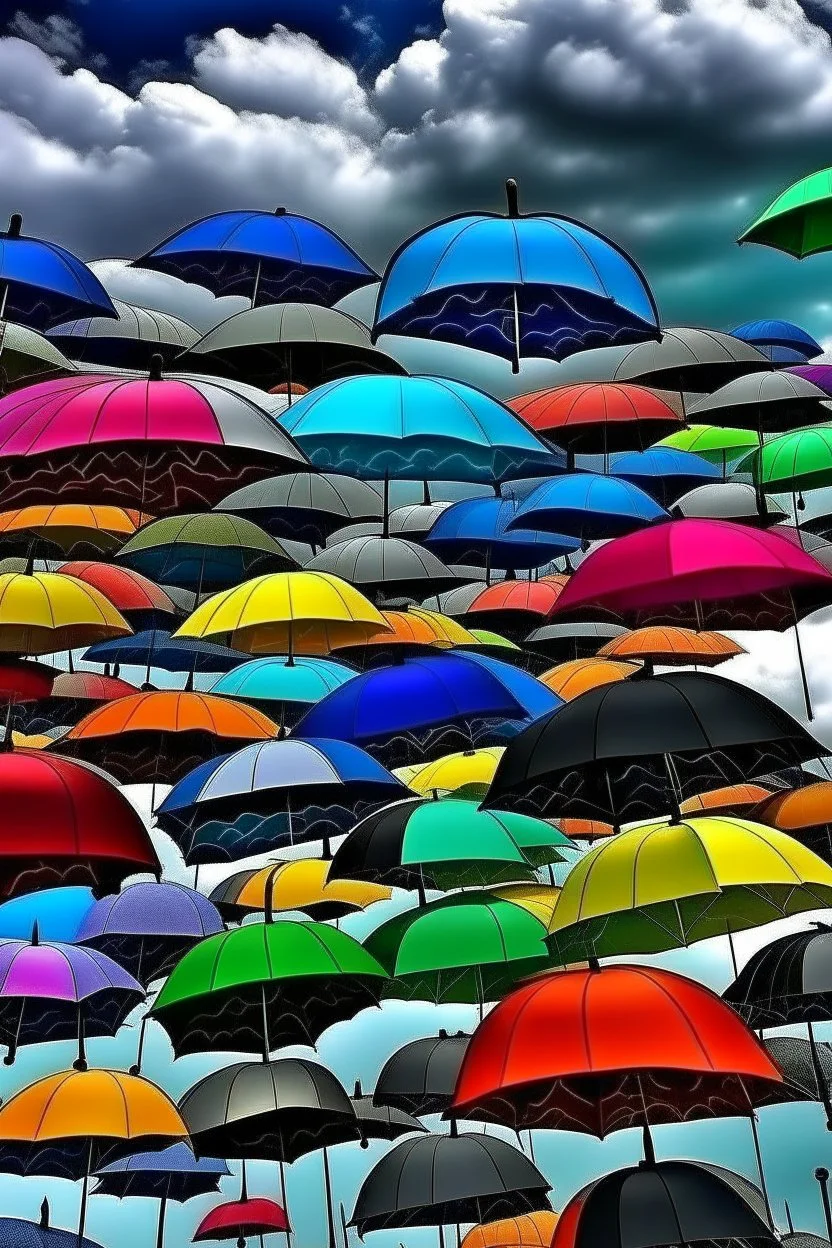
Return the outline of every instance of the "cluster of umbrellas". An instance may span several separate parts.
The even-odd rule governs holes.
[[[399,247],[381,279],[372,327],[334,305],[379,278],[351,247],[322,224],[287,211],[220,213],[182,228],[133,263],[252,304],[202,336],[175,316],[111,300],[90,269],[58,245],[26,236],[16,215],[0,246],[0,701],[5,722],[0,743],[0,1044],[9,1081],[0,1104],[0,1174],[80,1184],[76,1226],[56,1229],[47,1199],[37,1220],[0,1218],[3,1243],[88,1248],[87,1228],[105,1199],[155,1202],[157,1248],[169,1241],[170,1205],[200,1201],[191,1240],[245,1242],[294,1232],[294,1164],[318,1155],[328,1248],[377,1231],[455,1228],[459,1248],[663,1248],[683,1243],[774,1245],[798,1234],[780,1234],[757,1116],[768,1106],[808,1100],[832,1123],[832,1057],[817,1028],[832,1021],[832,929],[799,917],[832,907],[832,784],[805,769],[827,754],[802,721],[727,675],[748,631],[794,632],[807,723],[814,713],[798,625],[832,600],[832,516],[804,513],[806,494],[832,483],[832,370],[808,332],[781,320],[755,321],[732,331],[663,327],[643,273],[614,242],[579,222],[549,213],[523,214],[511,180],[506,214],[468,213],[431,226]],[[552,386],[502,402],[462,381],[408,374],[392,355],[399,334],[497,354],[516,372],[529,356],[549,361]],[[535,1132],[611,1133],[639,1129],[644,1159],[570,1194],[537,1166]],[[370,1090],[355,1080],[364,1063],[346,1029],[364,1011],[380,1036],[388,1001],[469,1007],[473,1032],[431,1029],[386,1056]],[[708,1163],[656,1159],[662,1124],[747,1117],[757,1165],[752,1179]],[[779,199],[745,236],[802,255],[830,245],[827,180]],[[732,978],[722,997],[654,961],[660,954],[722,939]],[[356,1192],[334,1182],[330,1152],[376,1147]],[[739,966],[734,936],[786,918],[798,923]],[[37,1044],[51,1073],[19,1086],[20,1052]],[[169,1092],[171,1063],[208,1058],[177,1100]],[[133,1029],[128,1070],[91,1060]],[[338,1077],[317,1050],[329,1030],[342,1028]],[[826,1170],[818,1169],[819,1210],[832,1240]],[[165,1062],[145,1057],[148,1035],[168,1046]],[[149,827],[129,786],[150,789]]]

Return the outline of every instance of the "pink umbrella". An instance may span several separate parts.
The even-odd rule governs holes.
[[[773,530],[763,531],[725,521],[686,518],[648,528],[611,541],[590,554],[569,581],[552,610],[552,618],[605,608],[628,617],[636,627],[671,624],[710,630],[767,628],[781,631],[794,625],[801,676],[808,717],[813,717],[797,625],[799,619],[832,601],[832,576],[814,558]]]
[[[0,399],[0,510],[53,500],[57,489],[62,501],[137,503],[141,510],[156,515],[168,511],[197,510],[212,506],[233,489],[284,471],[309,466],[305,456],[267,411],[220,379],[162,379],[159,356],[148,377],[77,375],[36,384]]]

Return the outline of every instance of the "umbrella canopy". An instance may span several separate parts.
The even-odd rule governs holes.
[[[18,660],[6,656],[4,661],[0,663],[0,702],[14,705],[38,702],[49,697],[58,674],[57,669],[34,661]]]
[[[783,1073],[785,1080],[800,1091],[804,1100],[823,1101],[828,1098],[832,1082],[832,1047],[827,1043],[820,1043],[790,1035],[786,1036],[769,1036],[764,1041],[765,1047]]]
[[[527,646],[540,653],[561,661],[594,656],[606,642],[623,635],[629,631],[621,624],[609,622],[594,622],[575,621],[562,623],[546,624],[528,634],[525,640]]]
[[[637,664],[597,657],[567,661],[542,673],[540,680],[564,701],[569,701],[592,689],[628,678],[641,670]]]
[[[243,652],[188,636],[180,638],[163,629],[147,629],[132,636],[95,644],[89,647],[82,656],[86,662],[117,665],[121,664],[145,667],[149,672],[152,667],[174,672],[228,672],[247,661],[248,655]]]
[[[519,214],[517,182],[507,181],[508,215],[490,213],[460,214],[428,227],[401,245],[386,267],[376,304],[373,338],[389,333],[444,341],[483,350],[511,361],[514,373],[525,356],[560,360],[585,348],[660,338],[657,307],[643,274],[632,259],[607,237],[572,219],[552,214]]]
[[[70,575],[97,589],[133,626],[142,627],[170,617],[176,614],[176,607],[169,595],[151,580],[137,572],[113,564],[79,560],[62,564],[59,570],[62,575]]]
[[[755,449],[758,444],[758,439],[754,431],[738,428],[699,423],[691,423],[686,426],[658,441],[656,446],[688,451],[721,467],[723,471],[745,452]]]
[[[380,655],[389,659],[393,654],[397,657],[403,653],[400,647],[408,647],[419,655],[427,647],[445,650],[463,646],[477,647],[477,640],[473,634],[452,618],[441,613],[410,605],[406,610],[383,610],[382,615],[391,631],[380,633],[369,639],[365,647],[344,648],[345,657],[359,651],[365,660]]]
[[[41,1217],[38,1224],[18,1218],[0,1217],[0,1235],[7,1248],[101,1248],[95,1242],[84,1236],[79,1240],[77,1232],[55,1228],[50,1225],[49,1201],[45,1198],[41,1206]]]
[[[51,500],[57,472],[60,476],[62,502],[126,503],[127,498],[144,512],[158,513],[214,505],[234,487],[306,464],[305,456],[265,410],[218,379],[163,378],[157,361],[148,376],[80,375],[38,383],[0,399],[0,508],[18,507]]]
[[[750,1026],[755,1028],[778,1027],[786,1024],[828,1021],[832,1004],[832,931],[825,924],[813,923],[809,930],[793,932],[766,945],[753,954],[735,980],[723,993],[724,999],[740,1013]]]
[[[514,882],[489,889],[494,896],[525,909],[548,928],[561,891],[556,885],[545,885],[534,883]]]
[[[487,798],[488,806],[532,806],[538,813],[605,819],[615,824],[638,818],[654,818],[663,810],[673,811],[680,799],[729,780],[745,781],[816,756],[821,747],[793,718],[755,691],[710,673],[680,672],[625,681],[595,689],[536,721],[508,743]]]
[[[647,491],[625,479],[592,473],[579,473],[542,483],[522,500],[510,525],[568,533],[586,543],[597,538],[615,537],[668,518],[668,513]]]
[[[73,944],[77,939],[82,923],[96,901],[90,888],[81,886],[64,886],[22,895],[0,904],[0,937],[24,940],[29,939],[36,923],[42,940]]]
[[[795,349],[808,358],[822,354],[822,347],[806,330],[790,321],[774,318],[747,322],[731,331],[732,335],[752,344],[763,347],[769,346]]]
[[[370,484],[352,477],[334,474],[296,472],[259,481],[235,491],[218,503],[215,510],[237,513],[254,521],[272,535],[310,543],[314,546],[323,545],[329,535],[349,522],[383,520],[384,508],[382,493]]]
[[[4,835],[0,849],[0,896],[7,897],[65,883],[90,885],[98,893],[118,888],[125,878],[140,871],[159,875],[161,868],[147,831],[139,815],[104,773],[92,767],[39,750],[17,750],[0,755],[0,805],[4,812]]]
[[[362,1009],[378,1003],[387,975],[380,963],[352,937],[323,923],[285,921],[250,924],[207,938],[181,958],[160,991],[150,1013],[169,1034],[176,1056],[211,1048],[264,1053],[289,1044],[314,1044],[323,1031],[335,1023],[352,1017]]]
[[[492,1135],[423,1135],[400,1142],[379,1161],[362,1182],[351,1221],[361,1237],[369,1231],[401,1227],[443,1225],[449,1223],[479,1222],[548,1208],[550,1185],[529,1159],[517,1149]]]
[[[592,454],[644,448],[684,426],[684,417],[664,397],[643,386],[597,382],[555,387],[522,395],[509,401],[509,405],[539,435],[567,448],[572,456],[576,453]]]
[[[756,822],[766,822],[759,818],[757,807],[771,792],[770,788],[757,784],[736,784],[711,789],[680,802],[680,813],[686,816],[703,814],[737,816],[743,817],[753,813]]]
[[[290,1230],[288,1218],[283,1208],[275,1202],[264,1198],[250,1198],[222,1204],[210,1211],[202,1218],[193,1235],[191,1242],[222,1241],[237,1237],[238,1244],[243,1244],[248,1236],[263,1236]]]
[[[832,396],[832,358],[825,354],[813,363],[802,363],[789,367],[788,371],[810,382],[825,392],[827,396]]]
[[[305,571],[292,573],[275,573],[255,578],[213,596],[199,606],[175,634],[176,638],[228,637],[232,645],[251,653],[327,654],[333,648],[360,643],[387,626],[381,614],[360,591],[338,577],[326,572]]]
[[[200,593],[224,588],[263,573],[288,570],[298,565],[279,542],[250,521],[235,515],[214,512],[206,514],[169,516],[148,524],[122,545],[117,555],[119,563],[153,580]]]
[[[453,504],[448,500],[434,502],[430,500],[430,486],[425,482],[423,502],[405,505],[394,508],[390,513],[388,519],[388,529],[393,536],[403,536],[420,542],[431,529],[441,514]]]
[[[451,753],[429,762],[398,768],[395,773],[400,780],[420,796],[429,797],[436,793],[460,794],[460,789],[471,796],[484,797],[505,747],[494,746]]]
[[[330,307],[351,292],[377,280],[377,276],[337,234],[318,222],[280,207],[272,213],[261,211],[233,211],[214,214],[182,227],[133,263],[135,267],[153,269],[206,287],[216,296],[241,295],[255,304],[283,303],[295,299]]]
[[[82,261],[57,244],[22,234],[23,217],[17,213],[11,216],[7,230],[0,235],[0,289],[2,293],[2,314],[10,320],[43,332],[71,316],[94,314],[115,318],[117,313],[101,282]]]
[[[67,375],[76,371],[76,367],[47,337],[24,325],[7,320],[0,320],[0,351],[2,358],[0,365],[0,374],[7,388],[14,388],[28,384],[37,379],[58,375]]]
[[[268,915],[284,911],[302,911],[313,919],[325,921],[363,910],[379,901],[390,901],[392,890],[372,883],[348,879],[329,879],[330,862],[313,859],[302,859],[273,864],[240,872],[225,880],[212,891],[211,900],[226,919],[242,920],[247,914],[258,911]]]
[[[470,1037],[462,1032],[452,1035],[441,1029],[438,1035],[411,1041],[395,1052],[385,1063],[378,1077],[373,1097],[374,1103],[401,1109],[413,1114],[425,1115],[442,1111],[451,1103],[459,1071]]]
[[[148,368],[153,353],[160,353],[166,362],[170,362],[197,343],[199,336],[197,330],[180,318],[159,310],[136,306],[113,298],[112,304],[117,316],[90,316],[63,322],[46,331],[48,338],[73,361],[134,369]]]
[[[832,781],[817,781],[795,789],[787,789],[781,792],[763,794],[755,808],[753,817],[760,822],[795,837],[828,861],[832,861]]]
[[[13,573],[0,573],[0,649],[20,654],[46,654],[130,634],[132,629],[114,606],[96,589],[72,578],[49,572]]]
[[[546,975],[517,988],[488,1014],[473,1036],[462,1065],[451,1110],[454,1115],[520,1127],[582,1131],[602,1137],[622,1128],[729,1115],[746,1115],[769,1098],[783,1100],[783,1078],[762,1045],[730,1008],[708,989],[675,973],[651,967],[616,965],[599,969],[575,969]],[[540,1035],[557,1036],[557,1044],[540,1045]]]
[[[502,568],[536,568],[579,548],[579,541],[559,534],[539,532],[532,527],[527,529],[510,527],[518,511],[518,502],[511,497],[469,499],[448,505],[437,518],[424,539],[427,546],[445,559]]]
[[[825,404],[829,396],[824,390],[805,378],[785,369],[746,375],[729,382],[710,394],[704,396],[690,408],[689,415],[695,420],[703,419],[768,433],[788,431],[796,426],[823,420],[829,415]]]
[[[621,478],[640,488],[666,507],[688,490],[704,482],[719,479],[721,474],[715,465],[691,452],[667,447],[654,447],[644,451],[621,452],[611,456],[610,471],[613,476]]]
[[[105,552],[113,550],[135,532],[142,520],[140,512],[115,506],[95,506],[84,504],[57,504],[25,507],[0,513],[0,542],[5,550],[17,550],[25,554],[36,546],[42,555],[45,549],[62,556],[81,551]]]
[[[659,626],[628,631],[604,644],[597,653],[600,658],[620,660],[641,660],[645,665],[713,667],[745,652],[742,647],[721,633],[666,626]]]
[[[525,630],[546,617],[553,609],[567,581],[564,575],[553,575],[534,581],[507,579],[486,587],[476,586],[469,602],[463,605],[461,611],[456,611],[447,601],[443,604],[448,614],[462,614],[465,618],[466,627],[476,623],[494,628],[499,632],[522,634]]]
[[[224,931],[221,916],[211,901],[200,893],[181,884],[166,882],[138,882],[128,885],[119,893],[106,896],[95,902],[85,915],[79,926],[76,937],[79,943],[101,951],[129,970],[142,983],[147,985],[171,971],[182,954],[205,938]]]
[[[428,1130],[419,1120],[408,1113],[396,1107],[376,1104],[372,1096],[363,1094],[361,1084],[357,1080],[351,1100],[362,1134],[363,1147],[371,1139],[395,1140],[402,1135],[414,1133],[424,1133]]]
[[[727,935],[805,911],[828,906],[832,900],[832,870],[809,850],[785,834],[744,819],[707,815],[676,822],[641,825],[600,843],[578,861],[566,878],[549,928],[551,949],[565,963],[583,958],[661,952],[715,936]]]
[[[776,500],[769,500],[761,514],[757,491],[753,485],[737,481],[721,481],[696,487],[677,499],[670,509],[671,515],[677,519],[715,519],[767,528],[788,518],[789,514]]]
[[[755,242],[776,248],[800,259],[828,249],[832,244],[832,217],[830,213],[830,196],[832,192],[832,170],[824,169],[804,177],[779,194],[765,210],[738,238],[738,243]]]
[[[832,482],[832,428],[824,425],[783,434],[772,439],[743,459],[736,467],[738,471],[750,471],[760,488],[767,493],[801,492],[825,487]]]
[[[551,1211],[539,1211],[511,1218],[501,1219],[473,1227],[462,1240],[462,1248],[549,1248],[558,1219],[558,1215]]]
[[[195,1197],[219,1190],[220,1179],[230,1176],[231,1172],[223,1160],[207,1157],[196,1158],[188,1142],[181,1141],[159,1151],[132,1153],[98,1169],[95,1174],[97,1182],[94,1194],[116,1196],[120,1199],[127,1197],[147,1197],[183,1203]]]
[[[625,349],[612,358],[597,352],[592,355],[602,357],[598,362],[604,370],[601,374],[606,380],[633,382],[678,393],[688,391],[699,392],[710,391],[746,373],[764,370],[771,371],[771,362],[756,347],[730,335],[716,330],[691,327],[663,328],[660,341],[642,343]],[[585,367],[584,378],[593,375],[590,370],[595,362],[587,356],[586,360],[578,358],[577,365]]]
[[[282,708],[287,704],[313,705],[357,675],[353,668],[329,659],[299,656],[291,661],[286,656],[272,656],[249,661],[220,676],[209,690],[213,695],[231,698],[258,706]]]
[[[493,483],[509,478],[557,472],[565,462],[533,434],[511,410],[485,392],[457,381],[427,376],[363,376],[327,382],[299,400],[279,418],[282,425],[317,467],[332,472],[345,472],[365,479],[396,478],[424,478]]]
[[[431,552],[404,538],[379,535],[355,536],[327,547],[315,556],[306,566],[307,570],[336,576],[369,594],[390,599],[405,597],[422,598],[432,593],[438,593],[457,584],[459,579]]]

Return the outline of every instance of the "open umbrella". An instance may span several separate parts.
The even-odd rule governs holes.
[[[135,532],[141,521],[140,512],[116,506],[59,503],[24,507],[0,513],[0,545],[5,552],[27,554],[37,551],[39,556],[97,555],[114,550]]]
[[[756,822],[766,822],[758,818],[757,807],[771,794],[771,789],[759,784],[735,784],[710,789],[686,799],[680,803],[680,813],[685,816],[704,814],[746,817],[753,814]]]
[[[0,235],[0,318],[17,322],[36,330],[43,331],[61,322],[69,316],[94,314],[114,318],[117,312],[100,281],[79,259],[57,244],[22,234],[23,217],[16,213],[11,216],[7,230]]]
[[[455,794],[459,797],[484,797],[492,780],[504,747],[492,746],[446,754],[438,759],[397,769],[395,773],[409,788],[423,797],[430,797],[436,794]]]
[[[121,546],[116,557],[119,563],[157,582],[195,591],[198,599],[201,593],[222,589],[267,572],[288,570],[297,566],[295,559],[278,542],[249,520],[234,515],[214,512],[206,514],[169,516],[148,524]]]
[[[286,656],[270,656],[249,661],[220,676],[210,688],[212,695],[232,698],[261,709],[280,722],[286,724],[290,714],[294,720],[308,707],[317,703],[328,694],[356,676],[356,670],[340,662],[318,657],[299,656],[290,661]]]
[[[441,1029],[438,1035],[411,1041],[395,1052],[386,1061],[378,1077],[373,1095],[374,1103],[400,1109],[415,1115],[424,1115],[441,1112],[451,1103],[459,1071],[470,1037],[462,1032],[452,1035]]]
[[[585,380],[591,377],[618,382],[630,382],[676,392],[685,406],[685,392],[708,392],[744,374],[763,370],[771,371],[771,362],[755,347],[729,334],[711,329],[694,327],[663,327],[660,341],[648,341],[613,352],[594,351],[576,358],[575,363],[581,374],[572,373],[570,379]],[[566,380],[568,364],[563,375]]]
[[[120,1199],[140,1197],[159,1200],[159,1211],[157,1225],[156,1248],[163,1248],[165,1237],[165,1217],[168,1202],[184,1203],[198,1196],[218,1191],[221,1179],[230,1175],[230,1171],[224,1161],[208,1157],[196,1158],[189,1144],[183,1141],[156,1152],[133,1153],[98,1169],[93,1176],[97,1181],[93,1194],[114,1196]]]
[[[639,451],[628,451],[617,453],[610,459],[610,473],[614,476],[630,482],[667,507],[689,490],[699,484],[720,479],[720,471],[709,461],[689,451],[676,450],[665,446]]]
[[[632,259],[607,237],[572,219],[552,214],[520,214],[517,183],[511,178],[506,183],[507,215],[482,212],[458,215],[428,227],[403,243],[388,263],[377,298],[373,336],[391,333],[449,342],[482,350],[509,360],[516,373],[524,356],[560,360],[585,348],[660,338],[658,311],[643,274]]]
[[[473,1227],[462,1240],[462,1248],[549,1248],[558,1219],[558,1215],[551,1211],[542,1210],[535,1212],[489,1222]]]
[[[288,1218],[283,1208],[275,1202],[264,1198],[249,1198],[244,1184],[243,1193],[239,1201],[225,1203],[213,1209],[201,1220],[192,1237],[192,1242],[223,1241],[236,1237],[237,1248],[245,1248],[247,1238],[259,1236],[262,1242],[264,1236],[280,1232],[288,1234],[290,1230]]]
[[[807,360],[822,353],[822,347],[807,331],[792,322],[776,318],[749,321],[731,331],[732,335],[761,348],[774,347],[797,350]]]
[[[340,648],[339,656],[357,663],[361,668],[386,665],[408,655],[415,657],[424,656],[437,649],[444,650],[462,647],[478,648],[478,639],[459,622],[439,612],[408,605],[407,609],[401,610],[382,609],[382,614],[389,631],[381,632],[369,638],[364,645]]]
[[[763,794],[753,812],[754,819],[790,835],[808,847],[828,862],[832,862],[832,781],[817,781],[798,788]]]
[[[233,512],[252,520],[274,536],[307,542],[315,547],[324,545],[328,536],[348,522],[381,520],[384,512],[382,494],[370,484],[352,477],[334,474],[296,472],[266,479],[234,491],[216,505],[216,511]]]
[[[47,331],[48,338],[72,360],[82,364],[93,364],[138,369],[149,367],[152,354],[159,353],[167,364],[196,344],[199,338],[197,330],[180,318],[163,311],[133,305],[113,298],[112,304],[117,316],[88,316],[62,322]]]
[[[188,636],[184,637],[172,636],[169,631],[155,628],[144,630],[132,636],[95,644],[89,647],[82,656],[85,661],[107,665],[134,665],[146,668],[148,683],[152,666],[174,672],[226,672],[246,662],[249,656],[243,652]]]
[[[648,671],[655,665],[709,667],[716,666],[744,652],[743,648],[721,633],[668,626],[657,626],[627,631],[605,643],[598,651],[598,657],[623,661],[640,660]]]
[[[76,365],[71,361],[44,335],[24,325],[8,320],[0,320],[0,376],[6,389],[14,389],[51,376],[68,375],[76,371]]]
[[[832,215],[830,211],[830,197],[832,193],[832,169],[823,169],[799,180],[780,193],[766,209],[738,238],[738,243],[755,242],[776,248],[800,259],[828,249],[832,244]]]
[[[518,502],[510,497],[463,499],[445,507],[425,536],[425,545],[443,558],[455,562],[469,562],[475,565],[484,565],[488,573],[491,568],[537,568],[579,548],[577,539],[551,533],[540,532],[533,527],[516,529],[510,526],[518,510]]]
[[[546,618],[553,609],[567,581],[566,576],[555,574],[536,581],[507,579],[485,587],[475,585],[468,588],[473,591],[468,601],[457,602],[439,598],[443,608],[450,615],[462,616],[467,628],[476,624],[519,638],[528,629]]]
[[[114,606],[95,588],[71,578],[48,572],[11,573],[0,574],[0,649],[19,654],[47,654],[129,634],[132,630]]]
[[[788,1024],[827,1022],[832,1011],[832,931],[824,924],[814,922],[809,929],[790,933],[765,945],[752,956],[723,995],[724,999],[741,1013],[750,1026],[756,1028],[777,1027]]]
[[[694,421],[705,421],[753,430],[761,440],[763,433],[780,433],[804,425],[824,420],[829,412],[824,405],[829,397],[825,391],[804,377],[787,370],[779,370],[745,375],[724,385],[712,393],[705,395],[689,408],[689,414]]]
[[[629,632],[622,624],[604,621],[588,622],[578,621],[545,624],[529,633],[525,639],[525,644],[541,654],[560,661],[595,656],[604,644]]]
[[[510,531],[512,526],[569,534],[586,544],[595,539],[619,536],[669,518],[666,510],[644,489],[626,479],[587,472],[566,476],[545,482],[532,491],[521,501],[509,526]]]
[[[87,671],[66,671],[56,676],[49,696],[39,699],[28,722],[30,731],[44,730],[57,724],[65,726],[76,723],[97,706],[136,694],[136,688],[120,678]]]
[[[759,444],[755,431],[738,428],[692,422],[683,428],[658,441],[656,446],[688,451],[696,454],[721,468],[724,476],[728,467],[746,452],[754,449]]]
[[[757,491],[753,485],[737,481],[721,481],[696,487],[677,499],[670,509],[671,516],[676,519],[694,518],[722,520],[765,528],[775,525],[789,518],[789,512],[775,500],[769,499],[761,513]]]
[[[28,660],[17,660],[5,655],[0,664],[0,703],[15,705],[24,705],[38,702],[49,697],[59,670],[48,665]]]
[[[555,387],[522,395],[509,401],[509,405],[539,435],[567,449],[573,470],[575,453],[608,455],[615,451],[643,449],[683,426],[684,418],[663,396],[643,386],[597,382]]]
[[[592,689],[621,680],[627,679],[641,670],[639,666],[629,662],[598,657],[573,660],[562,663],[542,673],[539,680],[565,701],[569,701]]]
[[[95,1242],[85,1237],[79,1239],[77,1232],[59,1229],[52,1226],[50,1220],[50,1211],[48,1199],[44,1198],[41,1207],[40,1221],[36,1223],[17,1218],[0,1217],[0,1235],[4,1244],[11,1248],[101,1248]]]
[[[328,546],[305,565],[308,571],[327,573],[340,578],[380,601],[407,598],[420,599],[458,585],[459,578],[432,552],[402,537],[373,534],[353,537]]]
[[[281,862],[236,873],[216,887],[211,894],[211,900],[226,919],[241,921],[247,914],[258,911],[272,914],[284,911],[302,911],[313,919],[324,921],[340,918],[347,914],[363,910],[379,901],[390,901],[392,890],[370,882],[345,879],[328,879],[330,862],[314,858]]]
[[[58,571],[63,575],[70,575],[97,589],[136,629],[145,628],[170,620],[176,613],[177,608],[167,593],[149,579],[137,572],[110,563],[76,560],[62,564]]]
[[[184,226],[132,263],[135,267],[152,269],[204,286],[217,296],[240,295],[251,300],[251,305],[281,303],[297,299],[330,307],[352,291],[377,280],[377,276],[337,234],[318,222],[280,208],[271,213],[263,211],[233,211],[216,213]]]
[[[29,939],[36,923],[42,940],[71,944],[75,942],[84,919],[96,901],[91,888],[82,886],[61,886],[21,895],[0,904],[0,937],[23,940]]]

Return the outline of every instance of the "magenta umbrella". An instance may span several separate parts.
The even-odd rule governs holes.
[[[0,510],[52,501],[59,487],[61,500],[138,506],[155,516],[168,511],[205,510],[221,500],[229,491],[279,473],[309,466],[304,454],[264,408],[220,379],[162,379],[160,357],[155,357],[149,376],[77,375],[38,383],[0,399]]]
[[[627,617],[637,627],[667,624],[711,630],[768,628],[781,631],[794,625],[799,663],[808,718],[813,716],[797,624],[799,619],[832,601],[832,575],[811,556],[773,530],[765,531],[725,521],[684,518],[615,539],[589,554],[566,585],[552,611],[552,617],[573,616],[604,609]]]

